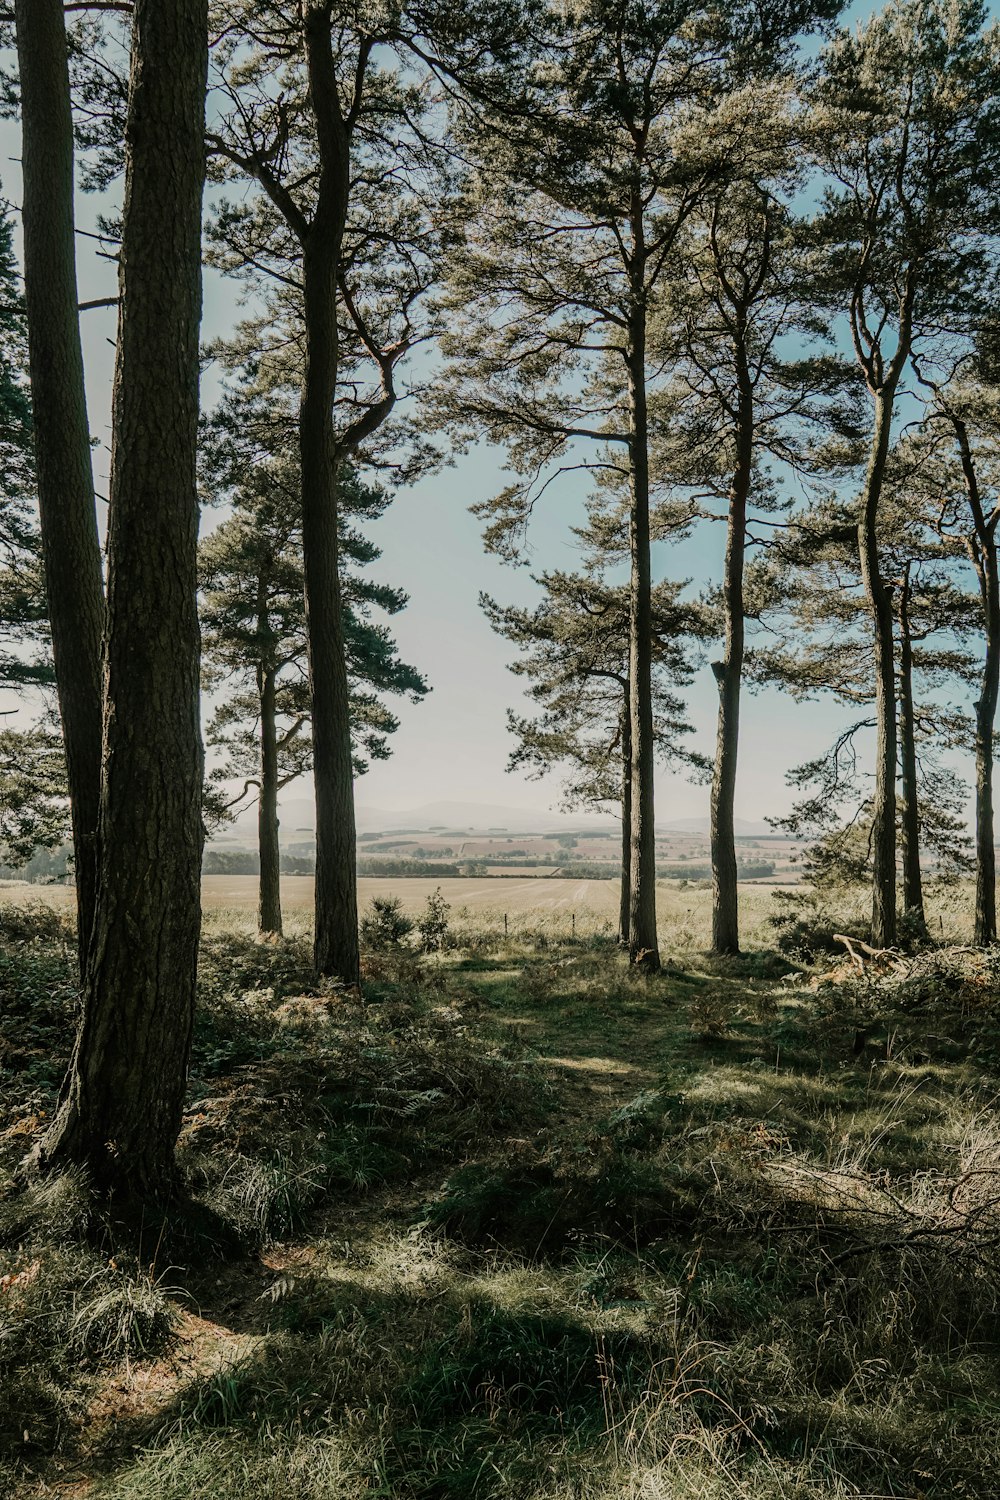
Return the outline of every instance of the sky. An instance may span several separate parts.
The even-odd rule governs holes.
[[[578,560],[571,527],[583,520],[587,480],[552,491],[539,506],[529,534],[529,568],[513,568],[483,550],[480,524],[468,507],[496,493],[505,484],[502,453],[484,444],[398,494],[385,516],[368,530],[383,552],[371,574],[408,591],[410,604],[392,623],[402,656],[425,674],[432,690],[420,704],[395,704],[400,722],[389,761],[375,762],[355,790],[359,805],[399,812],[430,802],[457,801],[549,810],[560,804],[560,774],[534,781],[505,769],[512,742],[505,725],[506,708],[525,709],[520,681],[508,671],[512,648],[490,630],[477,602],[483,590],[504,603],[530,604],[539,596],[529,573],[548,568],[572,569]],[[824,698],[803,705],[772,689],[744,696],[736,815],[752,822],[787,811],[793,799],[785,780],[787,770],[825,749],[844,722],[843,710]],[[83,313],[84,349],[98,493],[107,495],[114,310]],[[690,577],[694,589],[719,578],[723,527],[702,527],[691,542],[655,548],[654,577]],[[657,774],[656,820],[708,816],[708,790],[661,766]],[[712,755],[718,694],[707,659],[689,692],[693,747]],[[236,285],[209,271],[205,281],[204,339],[226,333],[240,314]],[[97,256],[97,241],[79,236],[80,300],[114,294],[114,267]],[[17,124],[0,122],[0,180],[4,196],[16,206],[20,202],[19,141]],[[79,194],[78,228],[88,230],[109,206],[92,196]],[[218,385],[209,369],[202,388],[210,403]],[[301,782],[287,791],[289,799],[308,795],[309,787]],[[852,16],[869,8],[852,5]]]

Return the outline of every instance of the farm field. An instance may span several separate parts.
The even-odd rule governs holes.
[[[500,929],[506,914],[512,929],[542,928],[556,935],[570,928],[574,918],[579,933],[607,931],[618,922],[618,881],[498,877],[442,879],[390,876],[358,879],[359,911],[363,913],[374,896],[397,896],[410,916],[422,910],[430,894],[439,889],[451,908],[451,924],[462,929],[472,926]],[[661,940],[668,948],[698,951],[710,945],[711,892],[707,885],[662,880],[657,883],[657,909]],[[252,875],[206,875],[202,881],[204,913],[209,926],[252,929],[257,899],[257,877]],[[782,895],[791,889],[775,883],[741,883],[741,920],[747,949],[767,949],[773,945],[775,934],[769,919],[781,909]],[[971,886],[963,883],[929,890],[927,904],[930,929],[937,939],[965,942],[971,938]],[[288,932],[302,932],[310,919],[313,903],[312,876],[282,876],[282,906]],[[0,882],[0,901],[21,904],[45,903],[66,910],[73,902],[72,886]],[[844,922],[864,918],[864,901],[844,915]]]
[[[359,905],[363,909],[373,896],[399,895],[405,910],[414,911],[422,907],[429,895],[439,888],[453,908],[464,906],[477,911],[489,908],[516,913],[562,909],[588,910],[603,917],[617,912],[617,882],[522,877],[453,879],[390,877],[362,877],[358,879]],[[253,875],[205,875],[202,886],[205,911],[256,909],[258,878]],[[12,901],[43,901],[63,908],[73,904],[73,887],[62,885],[44,885],[11,882],[0,888],[2,899]],[[282,876],[281,885],[282,906],[288,914],[312,910],[315,884],[311,876]]]

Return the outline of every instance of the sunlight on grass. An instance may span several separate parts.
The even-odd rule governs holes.
[[[53,1178],[0,1198],[0,1492],[33,1500],[73,1465],[90,1465],[94,1497],[391,1496],[393,1500],[845,1499],[863,1494],[990,1499],[1000,1456],[999,1345],[1000,1025],[976,960],[928,956],[917,978],[861,983],[846,967],[802,967],[770,950],[725,963],[674,950],[662,979],[632,976],[603,932],[559,938],[529,917],[518,935],[467,924],[442,955],[369,954],[365,1001],[314,987],[304,926],[277,944],[259,944],[247,918],[206,922],[190,1098],[180,1153],[200,1218],[162,1254],[109,1251],[111,1227],[81,1178]],[[53,1109],[73,1024],[72,945],[58,920],[23,912],[6,952],[8,1089],[0,1132],[0,1165],[9,1175]]]

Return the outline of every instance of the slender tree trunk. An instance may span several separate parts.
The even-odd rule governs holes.
[[[200,909],[202,758],[199,713],[199,635],[196,605],[198,506],[196,478],[207,25],[207,0],[136,0],[126,133],[127,155],[120,281],[122,309],[115,377],[109,537],[108,618],[104,652],[105,695],[98,904],[87,968],[83,1016],[57,1117],[39,1153],[45,1166],[81,1163],[99,1187],[117,1196],[143,1201],[163,1199],[174,1187],[174,1147],[182,1117],[194,1008]]]
[[[976,878],[975,943],[986,947],[997,942],[996,875],[993,787],[995,724],[1000,684],[1000,571],[998,567],[995,515],[987,520],[982,503],[977,471],[966,424],[960,417],[952,416],[973,525],[973,535],[967,539],[967,549],[976,572],[983,611],[985,651],[979,697],[975,706],[976,800]]]
[[[891,593],[882,578],[877,537],[877,516],[890,439],[895,388],[885,388],[875,393],[875,428],[857,534],[861,572],[872,621],[875,664],[875,701],[877,736],[872,842],[874,864],[872,926],[872,942],[881,949],[895,945],[897,929],[896,898],[896,792],[897,742],[893,615]]]
[[[631,409],[630,600],[629,705],[631,752],[631,810],[629,926],[630,962],[652,973],[660,969],[656,921],[654,795],[654,740],[652,698],[652,615],[647,412],[645,357],[645,309],[640,295],[630,331],[629,368],[629,393]]]
[[[753,453],[753,388],[745,357],[738,357],[739,395],[736,459],[730,492],[723,588],[725,643],[723,661],[713,664],[719,692],[716,752],[711,797],[711,846],[713,883],[712,946],[716,954],[739,954],[739,900],[734,815],[739,736],[740,701],[745,650],[744,581],[747,511],[751,481]],[[745,345],[745,318],[740,322]]]
[[[303,493],[303,545],[306,613],[309,649],[316,825],[315,930],[314,961],[318,975],[337,978],[349,986],[360,983],[356,866],[356,841],[350,725],[350,704],[342,614],[337,516],[337,475],[332,414],[337,365],[335,284],[336,260],[328,245],[314,230],[305,254],[306,372],[300,415],[300,446]]]
[[[976,760],[976,871],[975,943],[983,947],[997,942],[995,833],[994,828],[993,781],[995,723],[1000,681],[1000,583],[995,547],[987,555],[984,570],[984,603],[986,650],[979,697],[975,705],[976,719],[975,750]]]
[[[279,936],[283,933],[280,897],[280,867],[279,826],[277,805],[278,785],[278,756],[276,718],[276,686],[274,669],[266,668],[260,672],[260,790],[258,804],[258,838],[260,863],[259,884],[258,928],[261,936]]]
[[[79,323],[75,247],[73,133],[63,0],[16,0],[16,14],[22,129],[24,268],[39,508],[48,610],[71,803],[81,978],[94,917],[98,872],[97,836],[101,769],[101,640],[104,600]]]
[[[622,712],[621,728],[622,778],[621,801],[621,832],[622,858],[619,923],[619,945],[624,948],[628,946],[629,938],[631,882],[630,876],[632,831],[631,786],[632,762],[629,704],[627,699]]]
[[[314,961],[317,973],[352,986],[360,983],[356,864],[356,837],[350,726],[350,699],[343,625],[339,565],[337,450],[332,417],[338,370],[337,286],[350,176],[348,129],[340,110],[327,7],[314,5],[307,8],[305,26],[310,89],[321,162],[315,212],[303,245],[304,314],[306,337],[305,372],[299,422],[303,515],[303,548],[310,677],[316,824],[315,923]]]
[[[913,916],[921,933],[927,933],[923,898],[920,855],[920,828],[913,695],[913,654],[909,610],[911,586],[909,568],[907,564],[900,586],[897,613],[900,632],[899,692],[900,809],[900,819],[903,895],[903,909]]]

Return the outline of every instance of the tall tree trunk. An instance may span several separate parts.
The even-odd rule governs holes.
[[[310,675],[316,826],[315,924],[314,961],[317,973],[352,986],[360,982],[356,865],[356,838],[350,724],[350,699],[343,625],[339,565],[337,449],[332,417],[338,370],[337,287],[349,182],[349,132],[341,114],[331,47],[330,17],[326,6],[309,6],[306,16],[306,43],[311,99],[316,121],[321,166],[315,212],[304,241],[303,268],[306,357],[299,426],[303,511],[303,550]]]
[[[182,1117],[194,1008],[200,908],[202,757],[199,715],[199,635],[196,605],[198,506],[196,474],[207,28],[207,0],[136,0],[126,133],[127,155],[120,279],[122,307],[114,393],[102,785],[98,905],[87,967],[83,1016],[57,1117],[39,1152],[44,1166],[81,1163],[98,1186],[114,1195],[143,1201],[162,1199],[174,1186],[174,1147]]]
[[[875,664],[875,701],[877,736],[872,842],[874,863],[872,920],[872,942],[879,948],[894,946],[897,930],[896,897],[896,786],[897,740],[893,615],[891,593],[882,578],[877,537],[877,517],[889,446],[895,387],[885,387],[874,394],[875,422],[872,447],[857,534],[861,572],[872,621]]]
[[[909,614],[911,588],[909,564],[906,564],[900,584],[897,611],[900,633],[899,694],[900,812],[900,821],[903,892],[903,908],[916,922],[920,933],[927,933],[922,887],[920,852],[920,831],[913,693],[913,657],[911,628]]]
[[[279,826],[277,805],[278,787],[278,757],[276,716],[276,682],[273,668],[266,667],[260,671],[260,788],[258,804],[259,886],[258,929],[261,936],[280,936],[282,932],[282,919],[280,899],[280,867]]]
[[[632,760],[629,701],[626,697],[621,719],[622,784],[621,789],[621,833],[622,859],[619,916],[619,946],[628,947],[629,937],[631,883],[630,876],[632,828],[631,788]]]
[[[995,833],[994,828],[993,780],[995,724],[1000,678],[1000,583],[995,546],[987,557],[984,569],[984,604],[986,648],[979,697],[975,706],[976,721],[975,744],[976,768],[976,876],[975,943],[983,947],[997,942]]]
[[[964,420],[949,413],[956,436],[974,533],[967,540],[967,548],[977,576],[983,613],[985,652],[978,699],[975,707],[976,806],[976,874],[975,943],[986,947],[997,942],[996,875],[993,787],[995,724],[1000,684],[1000,573],[997,556],[996,515],[987,519],[982,504],[975,461]]]
[[[652,973],[660,969],[656,920],[654,793],[654,738],[652,696],[652,615],[646,345],[645,259],[643,209],[637,192],[632,205],[632,303],[627,356],[630,415],[630,477],[629,707],[631,750],[631,845],[630,849],[629,950],[630,962]]]
[[[96,904],[101,760],[101,640],[104,600],[79,323],[75,244],[73,133],[63,0],[15,0],[22,128],[24,267],[38,494],[48,612],[70,794],[77,898],[79,960],[82,978]]]
[[[745,356],[746,323],[741,314],[739,323],[741,341],[738,355],[739,403],[737,426],[736,460],[730,489],[723,587],[725,642],[723,661],[713,664],[719,692],[716,752],[711,795],[711,849],[713,880],[712,945],[716,954],[735,955],[739,953],[739,904],[734,815],[739,736],[740,701],[745,651],[744,586],[747,510],[751,483],[753,452],[753,387]]]

